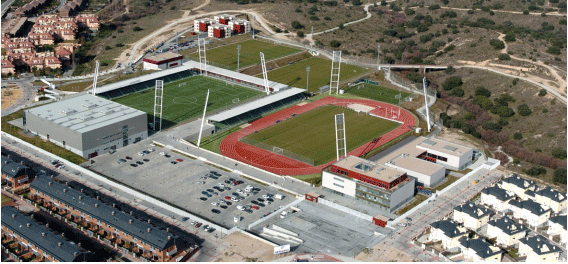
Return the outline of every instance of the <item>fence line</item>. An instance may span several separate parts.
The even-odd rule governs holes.
[[[347,207],[337,204],[327,200],[323,199],[320,197],[317,202],[341,211],[352,215],[357,217],[371,222],[373,218],[372,216],[362,213]]]

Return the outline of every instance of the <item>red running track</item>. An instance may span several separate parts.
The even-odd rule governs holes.
[[[334,105],[346,107],[350,104],[356,103],[376,107],[369,113],[382,117],[396,121],[403,122],[400,126],[384,135],[382,135],[376,143],[369,142],[358,148],[348,153],[347,155],[360,156],[394,139],[410,130],[416,125],[416,121],[413,115],[404,109],[386,103],[368,100],[356,99],[340,99],[333,97],[327,97],[314,102],[300,106],[296,105],[262,118],[253,122],[247,127],[226,137],[221,143],[220,150],[223,155],[246,163],[280,175],[299,175],[320,173],[324,168],[333,163],[334,161],[318,166],[313,166],[278,154],[240,142],[239,140],[247,135],[265,128],[274,125],[276,120],[283,120],[294,114],[298,115],[324,105]],[[391,108],[394,115],[394,119],[391,118]],[[396,117],[398,114],[400,108],[400,116]],[[386,116],[388,112],[389,117]]]

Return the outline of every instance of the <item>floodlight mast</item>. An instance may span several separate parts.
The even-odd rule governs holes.
[[[239,45],[241,44],[237,45],[237,72],[240,72],[240,55],[241,45]]]
[[[202,119],[199,135],[197,145],[198,149],[200,146],[200,144],[202,133],[205,120],[206,111],[208,102],[209,92],[209,88],[208,90],[205,103]]]
[[[96,95],[96,88],[98,77],[99,62],[97,60],[96,62],[94,75],[92,89],[92,94],[95,95]]]
[[[423,84],[425,103],[426,115],[428,132],[431,132],[431,126],[430,122],[429,113],[428,101],[427,86],[426,84],[427,80],[425,76],[423,79]]]
[[[377,69],[380,70],[381,70],[380,61],[380,44],[378,44],[377,61]]]
[[[331,96],[331,91],[336,88],[336,93],[339,94],[339,88],[338,90],[339,84],[340,73],[341,55],[341,51],[333,51],[331,73],[329,89],[330,89],[329,93]]]
[[[162,113],[163,91],[163,80],[156,80],[155,85],[155,94],[154,115],[154,131],[161,131],[162,123]]]
[[[347,156],[345,125],[344,113],[340,114],[335,115],[336,145],[336,149],[337,161],[339,161],[340,157],[340,153],[343,149],[343,157]]]
[[[269,83],[267,78],[267,74],[265,62],[265,58],[263,53],[261,52],[260,51],[261,62],[263,74],[265,90],[266,90],[267,95],[271,94],[270,93]]]

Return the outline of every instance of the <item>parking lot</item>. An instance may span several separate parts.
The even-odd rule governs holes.
[[[195,160],[161,147],[151,145],[149,139],[123,148],[112,154],[107,154],[91,159],[95,162],[88,164],[91,169],[113,179],[178,207],[202,218],[223,226],[229,229],[235,226],[245,228],[251,223],[279,209],[283,206],[294,201],[294,199],[274,188],[265,186],[247,179],[237,174],[227,172],[206,164],[200,160]],[[235,217],[239,220],[235,223]]]

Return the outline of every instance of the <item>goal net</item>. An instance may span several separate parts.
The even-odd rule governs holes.
[[[281,154],[285,151],[281,148],[277,147],[273,147],[273,152],[275,153],[279,153]]]
[[[240,101],[239,98],[236,98],[232,100],[233,105],[234,104],[239,102]]]
[[[180,84],[179,83],[178,88],[186,85],[186,82]]]

